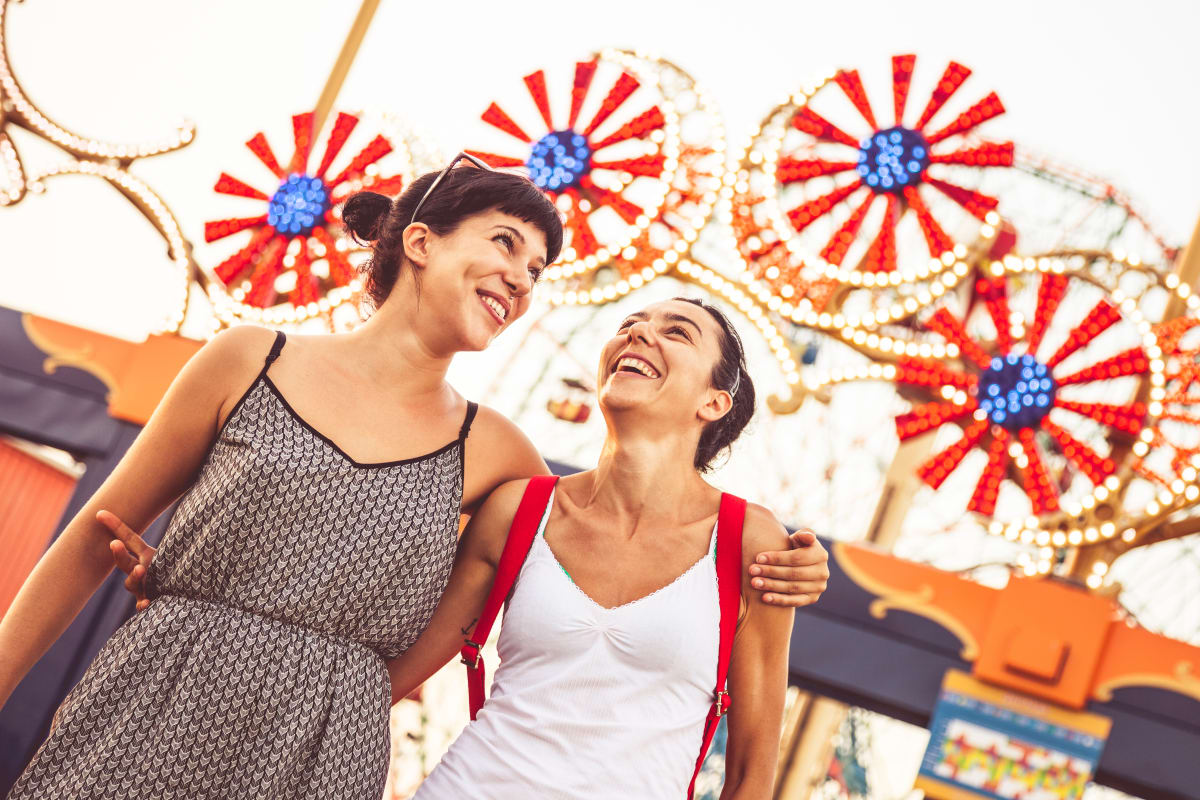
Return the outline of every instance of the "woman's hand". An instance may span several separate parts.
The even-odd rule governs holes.
[[[108,529],[114,537],[109,546],[117,567],[128,575],[124,583],[127,590],[136,597],[136,610],[141,611],[150,604],[146,595],[145,584],[147,572],[156,552],[156,548],[149,546],[141,537],[114,514],[106,510],[99,510],[95,518]]]
[[[828,553],[809,528],[801,528],[789,535],[791,550],[759,553],[750,567],[751,585],[761,593],[763,602],[776,606],[797,607],[813,604],[826,589],[829,576]]]

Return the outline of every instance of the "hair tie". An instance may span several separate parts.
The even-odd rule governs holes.
[[[735,375],[735,379],[731,388],[729,391],[731,398],[736,398],[736,396],[740,383],[741,366],[739,362]]]

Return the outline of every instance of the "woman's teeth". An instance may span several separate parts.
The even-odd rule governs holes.
[[[625,368],[630,368],[639,373],[647,377],[656,379],[660,376],[655,369],[646,362],[640,359],[627,357],[619,360],[615,369],[619,371]]]
[[[502,321],[506,319],[506,310],[500,302],[489,296],[484,295],[480,295],[483,302],[489,309],[493,311],[498,318]]]

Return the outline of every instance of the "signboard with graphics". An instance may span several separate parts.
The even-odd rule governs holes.
[[[1070,711],[985,684],[960,671],[948,671],[930,725],[931,735],[915,785],[935,800],[1079,800],[1098,762],[1112,721],[1094,713]]]

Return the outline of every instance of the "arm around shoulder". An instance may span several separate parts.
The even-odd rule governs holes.
[[[460,540],[448,586],[424,632],[406,652],[388,662],[393,704],[407,696],[444,665],[462,648],[464,640],[474,628],[496,575],[496,571],[512,521],[528,480],[509,481],[495,489],[472,517]]]

